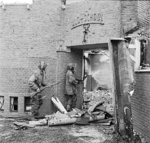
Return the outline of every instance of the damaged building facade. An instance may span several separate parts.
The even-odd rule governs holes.
[[[51,1],[53,0],[29,0],[25,3],[20,3],[19,2],[6,3],[1,0],[0,19],[0,90],[0,115],[9,117],[28,116],[30,107],[28,88],[28,79],[39,63],[42,60],[48,63],[47,73],[47,82],[51,84],[58,83],[42,92],[48,96],[44,99],[44,103],[40,110],[46,114],[54,113],[55,109],[49,99],[55,94],[61,100],[64,105],[67,103],[64,95],[65,79],[66,68],[68,63],[75,63],[76,67],[76,74],[79,79],[83,79],[84,76],[88,75],[83,84],[78,86],[78,92],[77,107],[80,108],[83,100],[82,95],[83,88],[89,91],[96,91],[101,88],[113,91],[113,74],[109,49],[110,39],[125,37],[129,35],[134,38],[139,37],[146,38],[148,43],[149,35],[150,3],[149,1],[127,1],[111,0],[107,1],[101,0],[67,0],[66,3],[60,0]],[[137,68],[135,74],[137,86],[136,85],[135,93],[132,98],[133,112],[133,118],[135,130],[145,136],[147,140],[150,140],[148,135],[149,129],[148,127],[149,117],[146,113],[150,113],[149,102],[149,93],[148,89],[149,85],[149,70],[140,70],[140,64],[137,64]],[[149,56],[150,50],[147,48],[147,63],[149,63]],[[112,95],[112,103],[115,104],[115,99]]]

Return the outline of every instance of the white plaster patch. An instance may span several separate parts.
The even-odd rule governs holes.
[[[66,4],[70,4],[80,2],[86,1],[84,0],[67,0],[66,3]]]
[[[0,4],[9,5],[15,4],[13,5],[20,4],[31,4],[29,5],[33,4],[33,0],[0,0]]]

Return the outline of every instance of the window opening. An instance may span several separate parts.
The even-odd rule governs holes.
[[[30,112],[31,110],[31,97],[24,97],[24,101],[25,109],[24,108],[25,112]]]
[[[4,111],[4,96],[0,96],[0,111]]]
[[[150,66],[147,62],[147,57],[148,43],[147,45],[148,42],[144,39],[143,39],[140,41],[141,45],[141,54],[140,67],[141,65],[142,69],[149,68]]]
[[[126,43],[128,47],[130,55],[131,63],[133,67],[134,71],[142,70],[145,69],[149,69],[150,67],[149,62],[148,64],[147,57],[148,43],[146,39],[135,39],[130,37],[126,37],[125,40]]]
[[[13,112],[17,112],[18,110],[18,97],[10,97],[10,111]]]

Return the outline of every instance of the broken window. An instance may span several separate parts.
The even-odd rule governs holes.
[[[18,110],[18,97],[10,97],[10,111],[13,112],[17,112]]]
[[[4,111],[4,96],[0,96],[0,111]]]
[[[128,47],[130,55],[131,61],[134,71],[142,70],[144,69],[148,69],[149,71],[150,67],[150,64],[148,56],[149,54],[149,48],[148,50],[149,44],[149,40],[146,38],[144,38],[136,39],[129,36],[128,36],[124,39],[126,39],[126,43]]]
[[[31,98],[29,97],[24,97],[24,102],[25,108],[25,112],[30,112],[31,110]]]
[[[141,45],[141,52],[140,50],[141,56],[140,65],[142,68],[143,69],[150,67],[150,66],[147,61],[147,53],[148,47],[148,43],[146,39],[143,39],[140,41]]]

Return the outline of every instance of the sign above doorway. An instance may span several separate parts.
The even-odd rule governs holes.
[[[71,29],[73,29],[86,24],[97,24],[104,25],[103,19],[103,15],[100,13],[88,13],[88,11],[85,11],[85,13],[83,13],[79,16],[75,18],[72,24]]]
[[[97,24],[104,25],[103,18],[103,17],[102,13],[90,13],[87,11],[85,11],[85,12],[81,14],[77,17],[75,19],[72,24],[71,29],[74,29],[80,26],[83,26],[84,30],[83,33],[84,35],[82,43],[85,44],[87,41],[88,37],[87,37],[89,32],[91,31],[89,29],[91,24]]]

